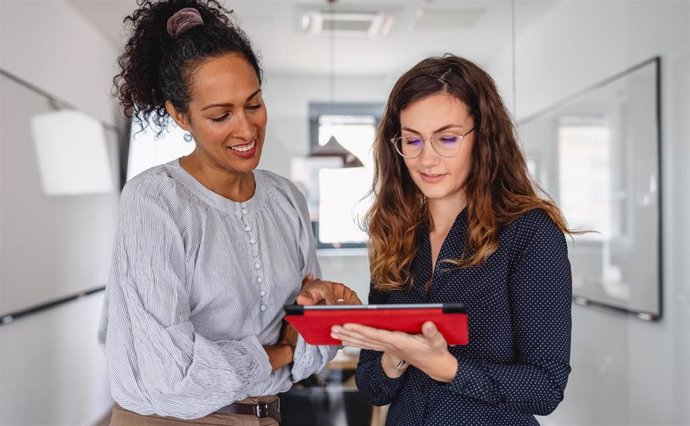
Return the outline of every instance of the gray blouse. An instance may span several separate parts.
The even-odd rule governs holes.
[[[249,396],[271,395],[288,390],[292,384],[321,369],[335,354],[337,347],[307,345],[299,336],[293,364],[272,372],[268,357],[261,345],[275,344],[279,337],[284,305],[294,302],[306,273],[320,274],[306,202],[296,186],[286,179],[267,171],[255,170],[256,192],[247,202],[233,202],[207,189],[183,169],[176,160],[141,173],[123,188],[111,273],[107,285],[98,339],[105,346],[112,397],[124,408],[142,414],[155,414],[186,419],[202,417],[226,405]]]

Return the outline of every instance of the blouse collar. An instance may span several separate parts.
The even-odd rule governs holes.
[[[176,159],[164,165],[172,176],[209,205],[223,212],[234,214],[241,215],[243,209],[257,209],[262,206],[265,198],[265,191],[262,173],[256,169],[252,171],[255,179],[255,191],[252,197],[245,201],[241,202],[237,202],[224,197],[212,191],[203,185],[180,165],[179,159]]]

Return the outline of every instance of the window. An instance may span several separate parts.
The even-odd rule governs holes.
[[[332,248],[365,247],[368,237],[363,228],[364,215],[372,203],[368,195],[373,177],[373,154],[372,149],[377,127],[383,108],[381,104],[310,104],[310,129],[311,141],[309,158],[296,160],[293,164],[292,179],[301,184],[306,193],[318,248]]]

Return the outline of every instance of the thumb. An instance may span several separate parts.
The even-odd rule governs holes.
[[[430,339],[437,339],[440,334],[437,328],[433,322],[429,321],[428,321],[423,324],[422,328],[422,332],[424,336]]]
[[[302,293],[298,295],[296,299],[296,303],[300,305],[313,305],[317,303],[310,295]]]

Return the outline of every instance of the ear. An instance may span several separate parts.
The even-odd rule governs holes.
[[[176,109],[168,99],[165,103],[165,108],[167,112],[173,119],[178,126],[182,129],[186,131],[190,131],[189,120],[186,114]]]

